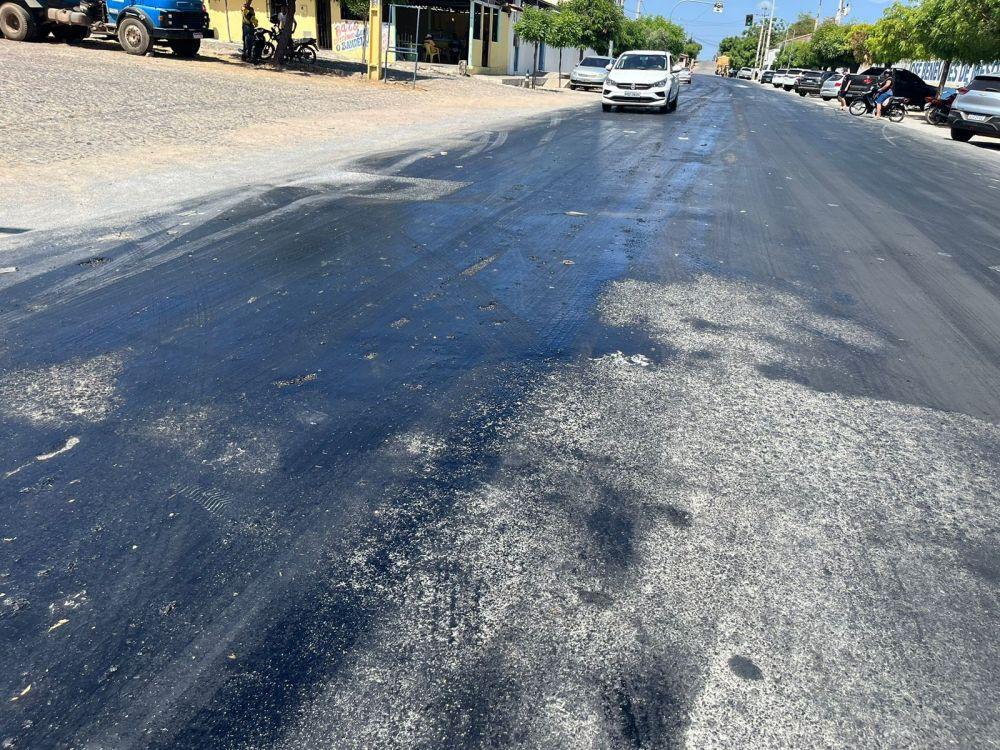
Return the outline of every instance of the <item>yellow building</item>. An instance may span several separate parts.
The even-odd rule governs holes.
[[[383,37],[388,45],[418,45],[421,50],[421,62],[426,61],[425,42],[429,35],[440,56],[433,62],[444,64],[457,64],[461,60],[467,61],[470,73],[508,74],[513,70],[514,42],[513,25],[521,8],[509,3],[490,0],[383,0]],[[329,50],[342,59],[360,61],[364,59],[367,35],[366,21],[352,16],[339,0],[295,0],[295,37],[316,37],[320,49]],[[211,24],[219,40],[242,44],[241,0],[206,0]],[[282,0],[253,0],[259,24],[268,27]]]

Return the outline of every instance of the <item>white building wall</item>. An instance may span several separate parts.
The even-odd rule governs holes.
[[[953,63],[949,71],[948,84],[959,85],[967,84],[975,75],[1000,75],[1000,61],[974,65]],[[936,60],[928,61],[905,61],[900,63],[898,67],[910,70],[918,75],[929,83],[936,84],[939,80],[943,61]]]

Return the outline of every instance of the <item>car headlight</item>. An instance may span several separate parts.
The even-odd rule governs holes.
[[[667,85],[669,79],[665,78],[663,80],[657,81],[652,84],[653,87],[663,87]]]

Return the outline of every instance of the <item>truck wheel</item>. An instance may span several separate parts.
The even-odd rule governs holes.
[[[118,25],[117,36],[119,43],[128,54],[137,55],[145,55],[152,48],[152,41],[148,30],[142,22],[134,18],[126,18]]]
[[[201,39],[184,39],[182,40],[174,40],[169,42],[170,48],[175,55],[185,58],[192,58],[196,56],[200,48],[201,43]]]
[[[0,6],[0,32],[7,39],[13,41],[32,41],[36,35],[36,26],[34,20],[27,10],[11,3]]]

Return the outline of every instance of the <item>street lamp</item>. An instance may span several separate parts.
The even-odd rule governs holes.
[[[668,17],[668,22],[672,20],[673,13],[681,4],[688,3],[711,5],[714,13],[722,13],[724,8],[723,0],[679,0],[672,8]]]

